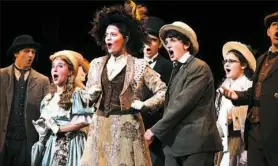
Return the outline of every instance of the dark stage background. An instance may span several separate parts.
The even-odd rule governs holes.
[[[101,9],[104,5],[108,6],[114,4],[123,4],[124,0],[118,0],[116,1],[109,1],[77,2],[73,1],[67,2],[62,1],[58,2],[51,1],[45,2],[37,2],[33,1],[25,2],[2,2],[1,7],[1,68],[10,65],[13,61],[13,57],[7,57],[6,52],[15,37],[22,34],[28,34],[32,35],[36,42],[41,43],[43,47],[39,52],[38,59],[33,65],[34,68],[45,75],[50,76],[50,69],[51,65],[48,57],[57,50],[70,49],[80,52],[90,61],[94,58],[105,54],[95,43],[88,33],[91,27],[90,22],[96,9]],[[174,21],[183,21],[192,27],[196,31],[200,47],[200,51],[197,56],[207,62],[210,66],[214,74],[216,86],[224,75],[223,67],[221,63],[222,59],[222,47],[225,42],[233,40],[243,42],[248,44],[257,51],[256,58],[262,53],[268,49],[270,43],[266,35],[266,30],[262,21],[266,15],[278,9],[278,2],[241,2],[237,1],[229,2],[213,1],[215,2],[198,1],[192,2],[184,1],[148,1],[144,3],[150,7],[150,14],[164,19],[166,23],[171,23]],[[167,58],[166,50],[161,50]]]

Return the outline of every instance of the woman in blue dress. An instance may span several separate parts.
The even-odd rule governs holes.
[[[39,134],[39,141],[33,145],[32,152],[32,165],[52,166],[56,165],[75,166],[79,165],[79,161],[82,155],[86,138],[86,134],[81,129],[87,126],[91,122],[91,118],[94,111],[94,108],[91,103],[94,103],[94,97],[99,96],[95,93],[90,95],[86,92],[83,89],[82,79],[78,75],[79,66],[85,65],[81,61],[83,56],[76,52],[68,50],[59,51],[49,57],[52,62],[51,75],[55,86],[51,88],[50,93],[46,95],[41,103],[41,115],[39,119],[33,122],[36,129]]]

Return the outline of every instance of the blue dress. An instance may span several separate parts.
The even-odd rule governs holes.
[[[60,133],[54,134],[49,129],[49,136],[45,144],[38,142],[33,145],[32,150],[32,165],[37,166],[41,165],[44,166],[62,165],[69,166],[78,166],[83,152],[84,146],[86,139],[86,133],[82,130],[64,133]],[[60,98],[60,93],[56,93],[52,96],[51,94],[46,95],[42,101],[41,106],[41,118],[53,118],[59,126],[70,124],[84,123],[89,124],[93,120],[91,119],[94,112],[95,111],[93,107],[86,106],[85,99],[80,96],[85,96],[83,91],[80,89],[76,89],[72,96],[72,106],[69,110],[65,110],[58,105]]]

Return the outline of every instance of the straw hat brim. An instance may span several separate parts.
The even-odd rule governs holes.
[[[236,50],[240,52],[245,58],[248,62],[249,66],[251,70],[255,71],[256,67],[256,60],[253,54],[248,48],[247,46],[239,42],[231,41],[233,42],[228,42],[225,44],[224,45],[222,51],[223,58],[225,58],[225,57],[228,52],[232,50]]]

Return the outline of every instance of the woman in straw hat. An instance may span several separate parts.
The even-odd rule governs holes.
[[[102,91],[102,95],[96,104],[97,110],[93,117],[93,121],[90,127],[87,141],[81,161],[81,165],[86,166],[126,165],[145,166],[151,165],[150,156],[147,143],[143,136],[145,131],[140,111],[153,111],[158,110],[163,103],[165,97],[166,85],[161,80],[158,74],[152,70],[146,61],[142,58],[140,59],[135,57],[143,50],[143,42],[144,36],[140,28],[139,22],[126,13],[122,6],[114,6],[110,7],[105,7],[96,13],[93,24],[93,28],[91,32],[92,36],[96,39],[97,43],[103,47],[108,53],[108,55],[97,58],[92,61],[88,76],[88,80],[86,88],[91,89],[92,86],[100,87]],[[150,91],[154,94],[148,99],[147,97]]]
[[[84,60],[81,54],[68,50],[59,51],[50,56],[52,64],[51,74],[55,88],[52,88],[50,93],[46,95],[41,103],[41,117],[36,121],[32,121],[39,135],[39,141],[32,147],[32,165],[66,165],[70,166],[74,165],[78,165],[84,148],[84,144],[86,140],[86,134],[80,129],[86,126],[91,122],[91,117],[94,111],[90,100],[92,96],[86,95],[86,91],[82,91],[83,86],[81,78],[78,74],[79,66],[83,67],[86,71],[86,65],[81,63]]]
[[[231,101],[217,93],[216,100],[216,106],[218,113],[218,119],[217,123],[219,128],[220,134],[222,136],[223,152],[219,153],[218,165],[225,166],[241,166],[246,165],[247,155],[245,150],[244,152],[244,142],[243,138],[244,128],[247,111],[247,105],[238,107],[234,106]],[[224,60],[223,62],[224,68],[226,74],[226,78],[221,86],[229,87],[234,90],[241,91],[246,90],[252,86],[251,78],[255,70],[256,66],[256,61],[252,53],[246,45],[239,42],[231,41],[225,44],[222,51]]]

